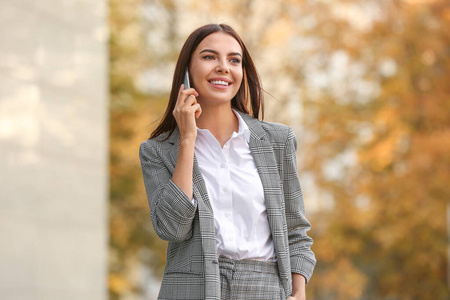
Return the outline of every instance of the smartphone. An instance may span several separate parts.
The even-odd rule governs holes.
[[[189,77],[188,67],[186,67],[186,69],[184,79],[184,85],[185,89],[186,89],[190,88],[190,84]]]

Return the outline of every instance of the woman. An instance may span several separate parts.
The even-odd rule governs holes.
[[[259,121],[258,117],[262,112],[261,84],[248,50],[236,32],[227,25],[210,24],[199,28],[190,35],[182,48],[176,67],[168,106],[162,121],[150,138],[140,145],[140,157],[153,226],[160,237],[168,241],[167,262],[158,299],[305,299],[305,284],[311,277],[315,264],[314,254],[311,250],[312,239],[306,235],[311,226],[305,217],[303,199],[296,167],[296,140],[292,129],[284,125]],[[186,69],[189,70],[192,88],[186,88],[182,83]]]

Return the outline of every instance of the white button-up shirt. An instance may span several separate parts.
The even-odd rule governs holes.
[[[195,154],[203,177],[205,181],[208,194],[214,213],[216,236],[216,242],[218,255],[224,255],[234,259],[275,260],[275,253],[264,200],[263,187],[249,147],[250,132],[247,125],[238,113],[234,112],[239,121],[239,133],[234,132],[222,149],[219,143],[209,130],[196,128],[198,132],[195,147]]]

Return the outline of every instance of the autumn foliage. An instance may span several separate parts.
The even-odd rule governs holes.
[[[111,0],[110,16],[111,110],[110,295],[111,299],[122,299],[129,294],[141,294],[147,278],[140,269],[150,269],[156,277],[161,276],[165,258],[165,243],[159,240],[153,231],[139,165],[138,146],[148,135],[165,109],[173,66],[182,43],[191,30],[207,22],[225,21],[237,29],[247,43],[262,76],[264,87],[275,99],[268,94],[266,119],[290,124],[296,132],[299,143],[299,172],[305,198],[308,218],[312,224],[313,249],[319,261],[312,279],[307,286],[307,299],[450,299],[449,251],[450,217],[450,4],[445,0],[373,1],[293,1],[224,1],[207,1],[188,1],[182,10],[174,1]],[[142,84],[150,70],[161,69],[160,76],[169,77],[166,89]],[[210,18],[184,23],[189,17],[206,15]]]

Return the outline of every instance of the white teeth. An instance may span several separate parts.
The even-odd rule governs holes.
[[[228,82],[222,81],[211,81],[212,84],[217,85],[223,85],[228,86],[229,84]]]

